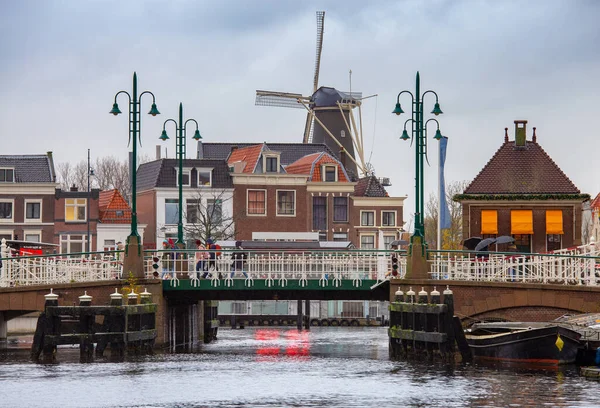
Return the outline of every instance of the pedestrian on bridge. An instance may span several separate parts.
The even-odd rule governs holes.
[[[207,276],[208,272],[206,272],[207,268],[206,262],[209,257],[209,253],[207,252],[205,247],[200,240],[196,240],[197,250],[195,254],[196,264],[196,271],[198,280],[200,277],[200,271],[205,272],[205,273]],[[204,273],[203,276],[204,278]]]
[[[165,239],[163,242],[162,263],[162,270],[161,279],[167,279],[169,274],[174,271],[174,252],[171,250],[173,249],[168,240]]]
[[[231,278],[233,278],[236,270],[242,271],[243,275],[248,279],[248,274],[244,270],[244,265],[247,259],[247,253],[243,249],[241,245],[241,241],[236,241],[235,246],[235,250],[231,256],[232,261],[231,266]]]

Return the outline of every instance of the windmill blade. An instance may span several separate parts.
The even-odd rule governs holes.
[[[314,127],[314,116],[312,111],[308,111],[305,126],[303,141],[303,143],[312,143],[312,138]]]
[[[304,109],[304,106],[298,101],[303,100],[308,103],[310,98],[304,96],[300,94],[280,92],[257,90],[256,93],[255,106],[271,106]]]
[[[316,52],[315,69],[313,87],[313,93],[317,91],[318,87],[318,83],[320,67],[321,53],[322,51],[323,39],[324,19],[325,11],[316,11],[317,23],[317,41]]]

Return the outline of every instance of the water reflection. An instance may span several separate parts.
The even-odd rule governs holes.
[[[127,357],[125,362],[116,363],[104,358],[89,364],[79,364],[79,348],[60,348],[59,363],[54,365],[31,364],[28,360],[29,350],[17,349],[0,353],[0,407],[188,407],[383,407],[391,406],[424,407],[587,406],[600,406],[599,384],[579,377],[576,370],[569,368],[556,372],[488,366],[478,364],[448,365],[416,361],[394,362],[388,359],[388,340],[385,328],[316,327],[307,332],[284,328],[220,329],[218,342],[202,346],[196,353],[156,353],[150,356]]]

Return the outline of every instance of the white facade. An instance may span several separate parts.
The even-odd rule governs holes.
[[[226,189],[214,188],[184,188],[182,193],[183,195],[183,208],[183,214],[184,236],[187,223],[186,216],[186,204],[187,200],[202,200],[201,207],[206,208],[208,199],[221,200],[222,210],[222,217],[225,219],[233,217],[233,188]],[[162,241],[167,237],[172,237],[177,235],[177,223],[166,223],[166,200],[171,199],[178,200],[179,195],[178,188],[156,188],[156,248],[161,248]],[[231,225],[231,231],[234,232],[234,225]]]
[[[97,223],[97,235],[95,251],[114,250],[118,242],[126,243],[127,239],[131,232],[131,224],[107,224]],[[144,232],[147,225],[145,224],[138,224],[138,232],[141,238],[141,242],[143,242]]]

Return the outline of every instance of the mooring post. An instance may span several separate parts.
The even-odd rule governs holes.
[[[54,330],[54,316],[50,317],[46,309],[50,306],[58,306],[58,295],[54,293],[51,287],[50,293],[45,295],[45,303],[44,312],[42,312],[38,318],[36,329],[33,340],[31,354],[32,361],[38,362],[40,354],[43,354],[44,361],[54,362],[55,358],[56,350],[56,345],[45,345],[45,336],[48,334],[53,334]]]
[[[93,361],[93,357],[94,345],[92,337],[93,335],[93,326],[95,319],[95,315],[90,312],[89,309],[85,312],[82,308],[79,317],[80,362],[84,363]],[[88,295],[86,290],[83,295],[79,297],[79,307],[86,307],[91,306],[92,296]]]
[[[454,307],[453,292],[449,289],[449,285],[443,292],[443,296],[444,302],[447,306],[447,311],[445,321],[445,329],[448,336],[448,344],[447,342],[448,351],[453,353],[455,348],[454,346],[455,342],[454,323],[453,319],[454,313]]]
[[[308,300],[305,300],[305,306],[304,313],[305,311],[304,320],[304,328],[308,330],[310,330],[310,300],[306,299]]]
[[[297,303],[297,328],[298,330],[302,330],[302,300],[298,300]]]

